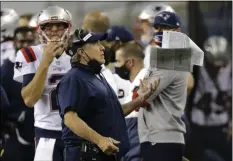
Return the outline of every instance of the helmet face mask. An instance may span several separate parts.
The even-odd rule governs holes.
[[[41,39],[46,42],[54,41],[56,42],[63,41],[67,40],[69,36],[70,28],[69,24],[67,23],[59,22],[60,21],[56,22],[51,22],[43,24],[38,26],[38,31]]]
[[[56,6],[52,6],[44,10],[38,15],[37,20],[37,25],[38,23],[37,30],[41,43],[45,43],[53,41],[58,42],[68,42],[69,34],[70,36],[71,26],[71,21],[72,17],[70,13],[66,10],[62,8]]]

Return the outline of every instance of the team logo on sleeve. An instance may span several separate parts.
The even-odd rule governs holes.
[[[27,69],[29,67],[27,63],[19,62],[15,62],[15,69],[17,69],[19,71]]]
[[[15,62],[15,68],[19,70],[20,69],[22,68],[23,64],[22,62]]]

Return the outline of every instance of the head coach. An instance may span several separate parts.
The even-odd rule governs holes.
[[[82,160],[87,161],[91,160],[104,161],[113,161],[120,160],[121,157],[124,156],[129,149],[129,141],[124,117],[133,110],[140,105],[135,102],[131,105],[121,106],[115,93],[101,73],[101,65],[105,63],[104,54],[104,48],[100,43],[100,41],[106,38],[107,34],[93,33],[89,33],[88,31],[77,29],[74,34],[73,42],[68,53],[73,57],[71,59],[72,67],[70,71],[63,77],[57,87],[57,96],[61,114],[63,127],[62,132],[62,139],[64,140],[65,148],[65,161],[77,161]],[[151,93],[152,89],[142,97],[139,99],[144,100]]]

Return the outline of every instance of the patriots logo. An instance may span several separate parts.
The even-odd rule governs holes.
[[[161,13],[161,14],[156,15],[164,19],[164,21],[167,21],[170,17],[170,15],[165,13]]]
[[[22,68],[22,64],[24,63],[21,62],[15,62],[15,68],[17,69]]]

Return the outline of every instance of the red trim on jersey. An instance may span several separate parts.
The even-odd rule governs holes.
[[[29,50],[33,58],[33,61],[37,60],[36,59],[36,57],[35,53],[31,47],[28,47]]]
[[[21,51],[24,57],[27,62],[27,63],[31,62],[31,61],[28,55],[25,50],[25,48],[22,48]]]
[[[136,99],[139,95],[138,92],[139,88],[140,87],[136,86],[133,91],[132,100]],[[142,106],[142,108],[147,108],[145,109],[150,110],[150,104],[146,102],[144,102]],[[141,107],[139,107],[134,110],[137,112],[138,112],[140,108]]]

